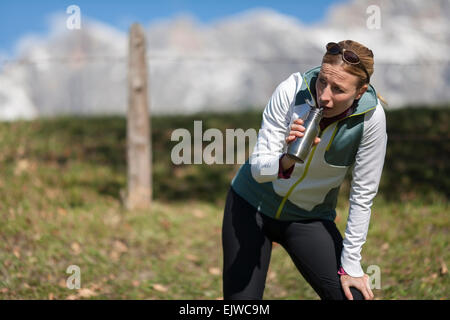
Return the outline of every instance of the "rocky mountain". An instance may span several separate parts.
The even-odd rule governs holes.
[[[306,24],[293,17],[263,8],[257,8],[207,24],[201,24],[193,17],[184,15],[171,19],[154,21],[145,26],[147,35],[151,111],[156,114],[183,114],[206,110],[213,111],[229,111],[250,108],[263,109],[276,86],[294,72],[302,72],[319,65],[327,42],[353,39],[371,48],[375,57],[375,72],[371,81],[377,91],[388,101],[391,108],[414,104],[432,104],[450,101],[450,22],[450,2],[446,0],[360,0],[332,6],[323,21],[312,24]],[[115,28],[91,19],[84,19],[81,30],[66,30],[65,15],[53,18],[49,34],[44,37],[27,37],[20,40],[17,46],[17,58],[0,64],[0,119],[7,120],[64,114],[124,114],[127,106],[127,34]]]

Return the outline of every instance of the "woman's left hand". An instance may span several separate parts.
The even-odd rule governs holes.
[[[342,275],[340,278],[341,284],[344,291],[345,295],[349,300],[354,300],[350,290],[350,287],[354,287],[360,291],[363,295],[366,300],[373,300],[374,296],[369,283],[369,275],[365,274],[361,277],[352,277],[348,275]]]

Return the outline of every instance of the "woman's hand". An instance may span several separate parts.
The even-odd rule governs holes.
[[[288,144],[293,141],[298,137],[303,137],[305,129],[303,126],[304,121],[300,118],[299,118],[295,120],[291,126],[291,130],[288,137],[285,140],[287,144]],[[281,164],[282,170],[286,170],[295,164],[295,160],[292,159],[288,157],[283,156],[281,160]],[[320,138],[316,137],[313,143],[313,146],[318,144],[320,142]]]
[[[286,139],[286,143],[288,144],[296,139],[296,137],[303,137],[305,129],[305,127],[303,127],[304,121],[300,118],[299,118],[295,120],[291,126],[291,130],[288,137]],[[316,137],[314,141],[313,145],[317,145],[320,141],[320,137]]]
[[[371,290],[369,282],[369,275],[365,274],[361,277],[352,277],[348,275],[341,275],[340,278],[341,284],[344,291],[345,295],[349,300],[354,300],[350,290],[350,287],[354,287],[360,291],[363,295],[366,300],[373,300],[374,296]]]

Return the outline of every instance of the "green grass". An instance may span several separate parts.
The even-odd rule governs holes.
[[[175,143],[170,141],[170,133],[176,128],[193,128],[193,120],[203,120],[203,131],[209,128],[259,128],[261,113],[251,112],[243,114],[200,114],[183,117],[156,117],[152,119],[153,167],[154,200],[151,210],[124,210],[121,195],[126,188],[126,121],[120,117],[43,119],[29,122],[0,123],[0,298],[9,299],[217,299],[222,297],[221,268],[222,264],[221,225],[225,195],[231,180],[239,165],[172,165],[169,152]],[[411,145],[402,140],[391,139],[380,192],[373,205],[370,229],[362,254],[364,271],[370,265],[378,265],[381,270],[381,290],[373,290],[377,299],[449,299],[449,275],[441,272],[444,265],[449,266],[449,253],[448,165],[443,153],[449,142],[442,120],[447,123],[449,111],[417,110],[409,121],[400,121],[402,111],[389,113],[390,127],[399,136],[415,130],[411,123],[425,117],[433,120],[423,122],[431,128],[425,138],[441,136],[441,140],[428,139],[422,144],[413,141],[415,154],[411,156]],[[285,251],[279,246],[274,246],[264,299],[318,299],[317,295],[302,278]],[[344,233],[348,204],[348,180],[341,191],[336,222],[340,231]],[[71,290],[66,287],[66,268],[76,264],[81,270],[81,290]],[[429,165],[420,160],[427,156],[433,158]]]

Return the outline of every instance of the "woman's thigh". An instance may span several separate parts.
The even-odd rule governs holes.
[[[289,224],[283,233],[283,239],[282,244],[289,254],[297,268],[304,277],[307,282],[312,286],[321,299],[334,299],[341,300],[346,298],[340,283],[340,277],[337,273],[340,266],[340,261],[343,239],[338,229],[333,221],[319,220],[314,221],[294,222]],[[355,300],[362,299],[362,294],[354,288],[350,288]]]
[[[266,277],[271,255],[272,243],[270,239],[265,235],[263,221],[260,213],[252,206],[238,195],[230,188],[228,193],[224,211],[222,230],[223,262],[223,289],[224,299],[262,299],[265,286]]]

